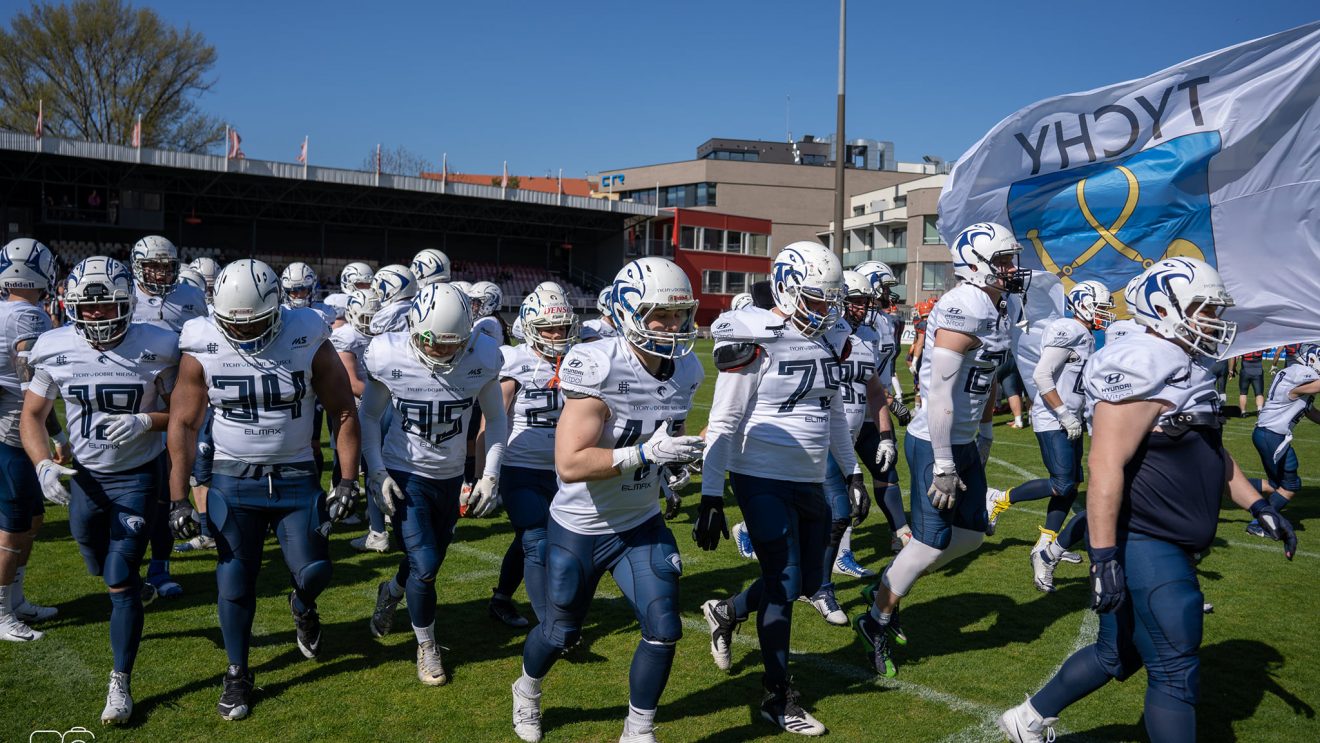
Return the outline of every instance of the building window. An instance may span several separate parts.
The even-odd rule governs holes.
[[[768,255],[769,243],[769,235],[748,233],[746,236],[747,254],[754,255],[764,256]]]
[[[906,229],[897,229],[892,231],[892,247],[896,249],[906,249]]]
[[[734,253],[743,253],[743,233],[739,231],[726,231],[725,236],[725,252]]]
[[[697,227],[680,227],[679,248],[689,250],[697,249],[696,240]]]
[[[950,285],[952,263],[938,262],[922,264],[922,291],[945,291]]]
[[[721,251],[722,230],[710,228],[701,228],[701,234],[700,245],[698,249],[706,251]]]
[[[800,159],[801,164],[806,165],[826,165],[827,160],[825,155],[815,154],[803,154]]]
[[[937,229],[937,215],[927,215],[923,217],[923,244],[929,245],[941,243],[941,239]]]
[[[703,270],[703,292],[707,294],[718,294],[723,293],[723,271]]]
[[[746,291],[746,282],[747,274],[740,272],[727,272],[726,279],[725,292],[729,294],[736,294]]]
[[[852,212],[852,217],[864,216],[865,212],[865,205],[859,205],[853,207]]]

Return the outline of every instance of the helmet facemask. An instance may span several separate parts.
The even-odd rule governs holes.
[[[79,335],[92,345],[101,348],[115,344],[126,335],[133,314],[133,301],[127,297],[115,298],[110,290],[102,284],[94,284],[86,287],[81,296],[70,296],[66,294],[65,303],[67,314]]]
[[[842,290],[836,288],[826,289],[801,286],[781,286],[779,288],[779,294],[793,298],[795,308],[790,315],[790,321],[806,338],[816,338],[837,324],[840,315],[842,302]]]
[[[144,290],[151,294],[161,296],[165,295],[178,282],[179,260],[164,258],[153,258],[151,259],[141,259],[133,262],[133,268],[135,279]]]
[[[565,324],[561,319],[542,317],[523,324],[526,340],[538,354],[547,359],[557,360],[563,357],[571,347],[580,341],[580,326],[576,316],[571,316],[571,320]],[[553,333],[556,337],[551,337],[546,333]]]
[[[257,353],[264,349],[277,335],[281,326],[280,308],[278,306],[261,313],[255,313],[250,309],[235,309],[227,316],[217,312],[214,315],[217,327],[230,343],[238,350],[245,353]]]
[[[663,304],[641,305],[630,313],[620,307],[620,318],[624,324],[624,334],[627,341],[640,351],[659,358],[675,359],[686,355],[692,351],[697,333],[694,325],[695,301],[676,304]],[[680,316],[676,331],[652,328],[651,323],[657,320],[656,312],[677,312]],[[661,323],[671,327],[674,323]]]
[[[1214,358],[1219,358],[1233,342],[1236,334],[1236,322],[1222,319],[1223,312],[1233,304],[1231,300],[1226,302],[1218,298],[1193,297],[1187,308],[1181,308],[1181,317],[1173,327],[1175,337],[1192,351]],[[1177,308],[1178,298],[1170,292],[1169,299]]]
[[[410,331],[410,345],[416,356],[422,363],[434,372],[444,374],[452,370],[469,345],[471,334],[464,336],[452,333],[434,333],[428,330]]]

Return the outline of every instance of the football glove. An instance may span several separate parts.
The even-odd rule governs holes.
[[[331,521],[337,523],[349,515],[356,507],[359,495],[358,481],[354,480],[342,480],[332,488],[326,499],[326,505]]]
[[[661,473],[666,484],[669,489],[675,492],[680,491],[690,483],[691,477],[691,473],[688,466],[684,465],[671,465],[662,469]]]
[[[106,416],[103,426],[103,431],[105,438],[114,444],[119,445],[125,444],[150,429],[152,421],[149,415],[145,413],[119,414]]]
[[[49,501],[58,505],[68,505],[71,498],[69,491],[62,483],[60,479],[63,476],[74,476],[78,470],[61,466],[50,459],[45,459],[38,463],[36,469],[44,497]]]
[[[383,514],[393,516],[396,511],[396,501],[404,500],[404,495],[401,489],[386,470],[379,470],[370,474],[367,483],[368,495]]]
[[[649,439],[640,447],[643,463],[661,466],[668,464],[690,462],[701,457],[706,442],[699,436],[669,436],[667,424],[659,426]]]
[[[956,505],[959,491],[966,491],[966,486],[957,474],[955,466],[951,463],[942,464],[937,462],[934,469],[932,481],[927,493],[930,502],[939,510],[946,510],[951,509]]]
[[[665,509],[663,516],[666,521],[672,520],[679,515],[682,501],[681,496],[666,482],[662,480],[660,484],[661,490],[665,503]]]
[[[1297,538],[1293,527],[1287,518],[1265,500],[1261,499],[1251,506],[1250,511],[1268,537],[1275,540],[1284,542],[1284,554],[1287,559],[1292,560],[1296,552]]]
[[[699,507],[698,515],[693,527],[693,539],[700,548],[705,551],[710,551],[717,548],[721,534],[725,540],[729,538],[729,531],[723,508],[723,498],[718,496],[702,496]]]
[[[185,499],[176,501],[172,501],[169,514],[169,525],[174,538],[178,540],[187,540],[200,534],[200,526],[198,521],[195,517],[194,510],[190,503]]]
[[[1068,439],[1071,441],[1080,438],[1084,430],[1083,424],[1072,411],[1061,405],[1053,411],[1059,422],[1065,431]]]
[[[912,416],[910,409],[896,396],[892,396],[889,401],[889,409],[897,419],[900,425],[906,426],[910,423]]]
[[[847,479],[847,485],[851,509],[852,525],[856,528],[868,517],[871,504],[871,497],[865,486],[863,474],[858,473],[850,475]],[[881,442],[892,444],[893,442]]]
[[[471,491],[472,491],[473,484],[465,481],[461,486],[460,490],[459,507],[459,515],[462,519],[468,516]]]
[[[893,433],[881,434],[882,438],[879,442],[876,454],[875,463],[882,472],[890,470],[896,462],[897,458],[896,442],[893,438]]]
[[[474,484],[466,496],[467,500],[460,500],[460,504],[467,507],[467,514],[474,517],[483,518],[492,514],[501,503],[498,491],[498,482],[494,476],[483,475]]]
[[[1092,599],[1091,608],[1098,613],[1112,613],[1124,603],[1126,590],[1124,569],[1117,559],[1117,547],[1093,548],[1090,552],[1091,565],[1090,572],[1092,583]]]

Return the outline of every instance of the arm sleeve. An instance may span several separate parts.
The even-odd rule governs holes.
[[[1041,358],[1034,371],[1033,378],[1041,396],[1056,388],[1056,380],[1062,370],[1066,365],[1072,352],[1066,348],[1051,346],[1044,346],[1041,351]]]
[[[928,415],[928,427],[934,458],[938,461],[953,461],[951,438],[953,422],[953,385],[962,368],[963,355],[951,349],[935,346],[926,363],[931,365],[930,389],[924,399],[929,408]]]
[[[723,497],[725,477],[735,434],[754,402],[761,373],[766,360],[762,357],[736,372],[723,372],[718,375],[707,430],[707,446],[702,471],[702,496]]]
[[[390,394],[384,384],[374,379],[368,379],[358,412],[361,432],[362,451],[368,473],[373,473],[384,469],[382,450],[382,419],[389,403]]]
[[[508,434],[508,420],[499,379],[491,379],[480,390],[478,397],[485,420],[484,444],[485,448],[485,460],[483,476],[498,477]]]
[[[55,399],[58,386],[48,372],[44,367],[38,366],[35,370],[33,376],[27,387],[27,390],[48,399]]]

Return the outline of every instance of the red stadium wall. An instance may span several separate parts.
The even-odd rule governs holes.
[[[673,259],[688,275],[699,302],[697,323],[706,327],[721,313],[729,308],[733,294],[717,293],[706,293],[703,271],[741,272],[747,274],[769,274],[771,263],[770,256],[752,255],[692,249],[683,244],[674,253]],[[770,236],[772,221],[696,210],[675,209],[675,219],[655,223],[661,226],[672,220],[679,226],[673,231],[680,234],[683,228],[694,227],[722,230],[731,230],[758,235]]]

